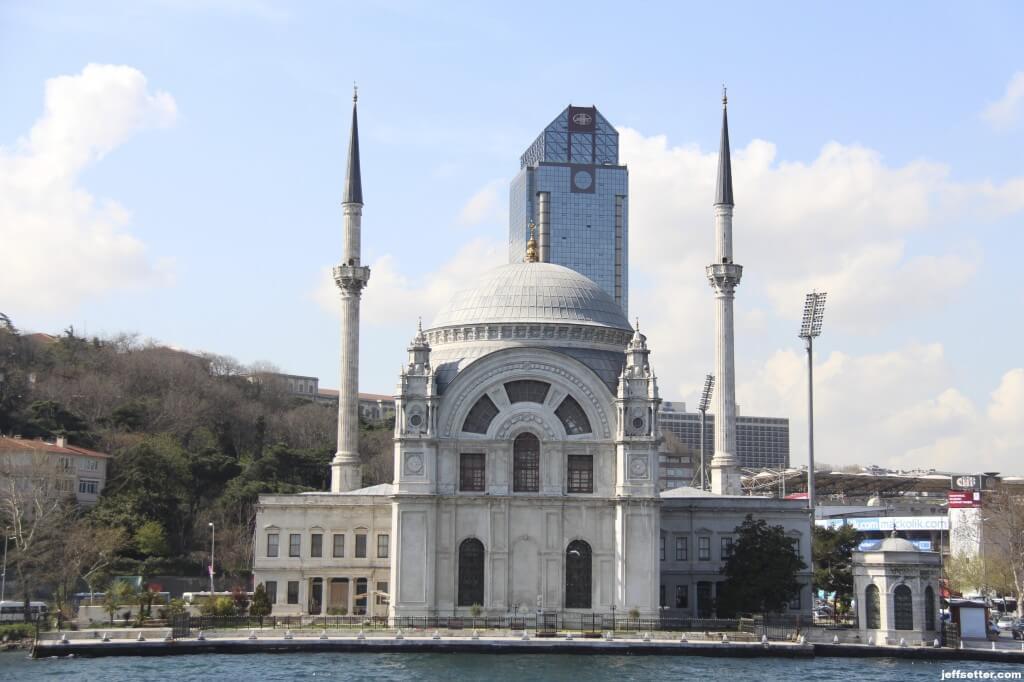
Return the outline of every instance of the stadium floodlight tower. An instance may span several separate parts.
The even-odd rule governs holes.
[[[706,416],[715,381],[714,375],[707,374],[698,406],[698,411],[700,414],[700,490],[708,490],[708,479],[705,458],[705,438]]]
[[[813,413],[813,339],[821,334],[825,303],[826,293],[813,292],[806,295],[803,317],[799,338],[804,339],[807,351],[808,365],[808,480],[807,488],[808,498],[808,505],[812,512],[815,508],[815,479],[814,456]]]

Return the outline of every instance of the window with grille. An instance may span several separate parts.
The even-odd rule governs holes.
[[[368,578],[357,578],[355,582],[355,599],[353,609],[354,615],[365,615],[367,611],[368,583]]]
[[[560,419],[568,435],[577,435],[591,433],[591,427],[588,418],[579,403],[571,396],[567,396],[555,411],[556,416]]]
[[[333,557],[338,558],[343,558],[345,555],[345,534],[333,534]]]
[[[271,533],[267,535],[267,557],[274,558],[279,556],[279,534],[275,533]]]
[[[355,558],[367,558],[367,537],[365,533],[357,533],[355,537]]]
[[[464,422],[462,430],[469,433],[486,434],[490,425],[494,418],[499,412],[498,408],[487,395],[483,395],[474,405],[470,410]]]
[[[482,453],[462,453],[460,456],[460,491],[481,492],[485,490],[485,455]]]
[[[593,457],[590,455],[568,455],[568,478],[567,491],[570,493],[593,493]]]
[[[565,608],[591,608],[592,582],[592,556],[590,544],[582,540],[575,540],[567,546],[565,569],[566,573],[565,602]]]
[[[513,492],[539,492],[539,471],[540,443],[538,438],[530,433],[523,433],[516,437],[513,446]]]
[[[541,381],[529,380],[518,380],[505,383],[505,390],[511,403],[526,402],[543,403],[550,388],[550,384]]]
[[[698,560],[703,561],[710,561],[710,537],[698,537]]]
[[[899,630],[913,630],[914,626],[912,596],[911,588],[906,585],[898,585],[893,592],[894,629]]]
[[[475,604],[484,605],[484,561],[485,553],[483,544],[476,538],[470,538],[463,541],[459,547],[458,570],[458,606],[471,606]]]
[[[301,541],[301,534],[289,534],[289,548],[288,557],[300,557]]]
[[[675,540],[675,557],[676,561],[688,561],[688,537],[677,537]]]
[[[865,589],[865,609],[866,613],[867,629],[879,630],[881,626],[880,611],[880,598],[878,586],[870,585]]]
[[[377,537],[377,558],[389,558],[389,534],[379,534]]]

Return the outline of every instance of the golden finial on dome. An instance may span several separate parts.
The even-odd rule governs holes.
[[[535,233],[535,224],[531,221],[529,225],[530,229],[530,237],[527,243],[526,251],[525,262],[535,263],[539,261],[537,246],[534,233]]]

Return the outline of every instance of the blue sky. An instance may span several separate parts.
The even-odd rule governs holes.
[[[0,241],[17,265],[0,274],[0,307],[24,329],[56,332],[70,324],[93,335],[131,330],[173,345],[269,363],[337,385],[338,324],[326,270],[340,254],[342,189],[352,81],[359,80],[364,187],[364,260],[375,269],[364,302],[362,387],[371,392],[391,392],[418,314],[428,320],[454,289],[505,258],[507,187],[525,147],[567,103],[594,104],[622,131],[622,156],[631,172],[631,309],[640,314],[666,398],[692,402],[711,363],[711,293],[702,276],[712,248],[711,184],[719,130],[721,83],[728,82],[736,174],[736,257],[747,269],[738,297],[738,393],[743,412],[791,417],[793,462],[803,462],[803,366],[796,330],[804,289],[828,289],[830,300],[819,361],[819,460],[930,467],[978,467],[1024,473],[1016,462],[1024,448],[1024,285],[1018,271],[1024,212],[1024,52],[1018,35],[1024,12],[1016,3],[692,3],[301,3],[165,0],[133,3],[4,2],[0,7]]]

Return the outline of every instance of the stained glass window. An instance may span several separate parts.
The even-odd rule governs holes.
[[[543,403],[551,385],[545,382],[530,380],[519,380],[505,383],[506,392],[511,403],[528,402]]]
[[[483,395],[471,409],[465,420],[462,431],[471,433],[486,434],[491,423],[499,411],[491,399],[487,395]]]
[[[579,403],[571,396],[567,396],[558,407],[555,412],[558,417],[561,421],[568,435],[575,435],[591,433],[591,427],[588,418]]]
[[[484,605],[484,561],[485,553],[483,544],[477,539],[471,538],[463,541],[459,548],[458,573],[458,606],[471,606],[475,604]]]
[[[565,608],[591,608],[591,597],[592,589],[591,585],[592,563],[591,546],[583,540],[575,540],[568,545],[566,553],[566,570]]]

